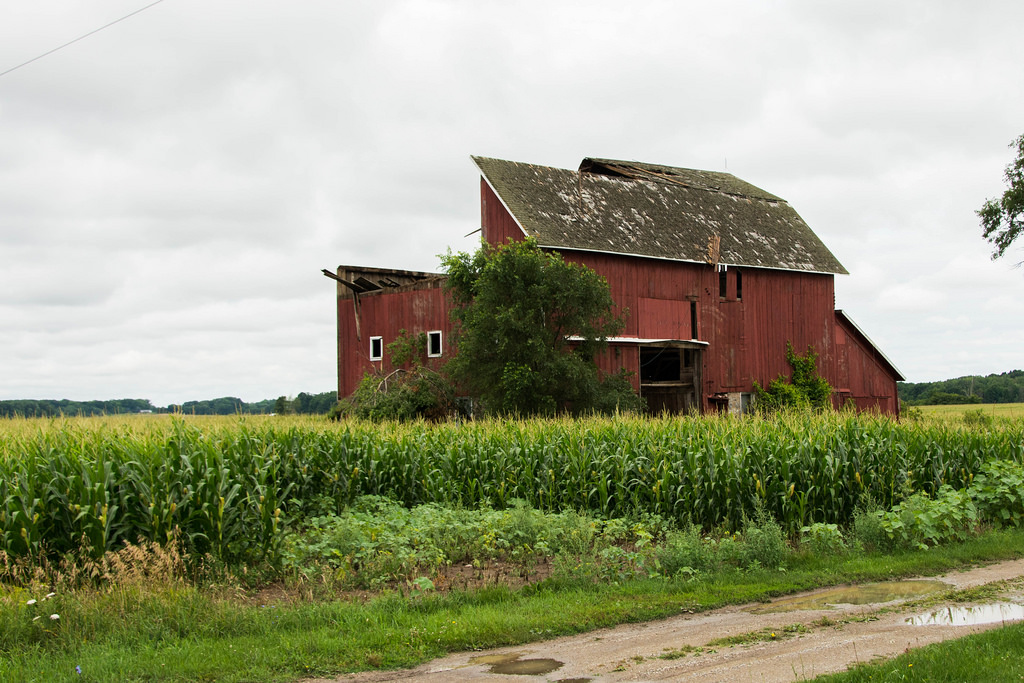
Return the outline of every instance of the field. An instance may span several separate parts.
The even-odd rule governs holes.
[[[929,421],[902,424],[883,418],[848,415],[796,416],[771,420],[693,419],[603,419],[427,425],[330,424],[313,419],[160,417],[6,422],[0,457],[0,548],[13,556],[88,550],[97,555],[140,540],[164,543],[175,533],[188,549],[228,561],[277,560],[285,526],[310,515],[341,512],[362,495],[383,496],[407,506],[429,503],[475,508],[482,505],[503,508],[517,500],[543,511],[580,511],[608,518],[652,514],[709,529],[721,526],[734,531],[761,506],[791,533],[813,522],[849,525],[859,502],[867,496],[886,509],[916,490],[932,495],[942,487],[965,488],[988,461],[1024,461],[1024,421],[1003,421],[998,428]]]
[[[503,421],[437,425],[333,423],[306,417],[135,417],[0,421],[0,680],[81,680],[74,668],[82,666],[97,680],[257,680],[289,680],[308,675],[412,664],[445,651],[511,643],[673,613],[681,601],[704,608],[839,582],[899,576],[1020,555],[1020,531],[986,531],[1024,523],[1024,419],[918,419],[898,423],[882,417],[830,414],[758,419],[696,418]],[[350,636],[338,634],[337,624],[358,624]],[[161,652],[183,663],[165,670]]]
[[[1003,404],[975,404],[953,405],[939,405],[921,406],[917,408],[925,417],[944,420],[963,420],[965,415],[980,414],[998,418],[1017,419],[1024,419],[1024,403],[1005,403]]]

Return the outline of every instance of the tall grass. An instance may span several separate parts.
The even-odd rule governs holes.
[[[0,549],[11,555],[92,551],[97,557],[127,541],[165,541],[175,535],[190,550],[226,560],[276,560],[286,521],[347,506],[358,495],[377,494],[411,505],[429,502],[470,506],[504,506],[519,498],[542,510],[583,510],[610,517],[651,512],[709,527],[722,524],[735,528],[760,504],[791,530],[811,522],[848,523],[864,494],[887,507],[911,491],[933,492],[944,483],[960,489],[989,459],[1024,460],[1024,422],[1004,422],[995,429],[936,423],[901,424],[882,417],[835,415],[790,416],[769,420],[713,418],[595,419],[432,425],[330,424],[312,419],[236,418],[229,419],[161,418],[94,420],[0,420]]]

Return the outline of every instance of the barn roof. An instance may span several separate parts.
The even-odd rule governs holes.
[[[473,161],[525,234],[535,237],[541,247],[614,253],[673,260],[839,274],[848,272],[786,201],[727,173],[694,170],[646,163],[587,158],[576,171],[474,156]]]

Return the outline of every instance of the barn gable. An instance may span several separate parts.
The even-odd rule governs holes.
[[[588,158],[575,171],[481,157],[472,157],[486,181],[525,235],[533,236],[545,248],[600,252],[699,263],[707,263],[846,275],[847,271],[787,202],[729,174],[640,163]]]

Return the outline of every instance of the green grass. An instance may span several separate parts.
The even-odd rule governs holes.
[[[978,634],[927,646],[883,662],[858,666],[846,672],[814,679],[817,683],[844,683],[914,681],[961,683],[965,681],[984,681],[988,683],[1018,682],[1024,679],[1024,624],[1015,624]]]
[[[855,555],[844,558],[793,556],[786,572],[729,570],[688,581],[645,579],[597,585],[561,580],[517,592],[500,587],[472,592],[410,598],[391,593],[366,602],[341,600],[300,604],[245,605],[216,593],[183,585],[139,585],[59,595],[42,605],[60,615],[60,622],[30,621],[35,606],[26,606],[27,592],[9,589],[0,599],[0,681],[291,681],[308,676],[330,676],[367,669],[409,667],[451,651],[512,645],[624,623],[677,615],[681,609],[698,611],[759,600],[805,589],[854,581],[872,581],[940,573],[976,562],[1006,559],[1024,554],[1024,531],[990,532],[962,544],[883,555]]]
[[[793,637],[800,634],[809,633],[810,629],[806,625],[795,623],[786,626],[766,627],[760,630],[748,632],[711,640],[706,645],[710,647],[730,647],[742,645],[748,645],[761,642],[781,640]]]

